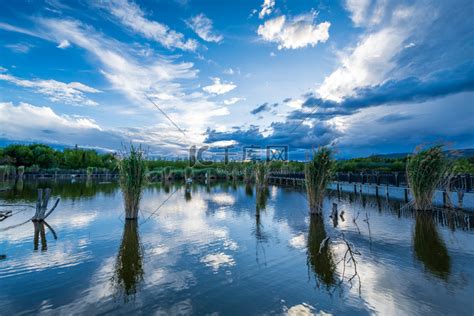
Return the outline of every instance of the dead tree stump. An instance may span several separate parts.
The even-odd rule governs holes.
[[[55,209],[59,203],[60,199],[58,198],[51,209],[47,212],[48,203],[51,195],[51,189],[48,188],[44,190],[42,189],[38,189],[38,194],[36,206],[36,210],[35,214],[32,219],[34,221],[44,221]]]

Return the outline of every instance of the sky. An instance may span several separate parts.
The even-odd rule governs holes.
[[[304,159],[313,148],[325,145],[334,146],[338,156],[343,158],[412,151],[419,145],[441,142],[453,149],[474,147],[474,3],[470,0],[437,1],[343,0],[228,0],[221,2],[210,0],[93,0],[67,1],[63,0],[25,1],[1,1],[0,8],[0,143],[23,142],[39,142],[57,146],[77,146],[105,151],[116,151],[131,143],[144,145],[150,154],[171,158],[186,155],[190,147],[211,148],[208,152],[219,155],[223,147],[231,146],[237,158],[244,147],[288,146],[291,159]]]

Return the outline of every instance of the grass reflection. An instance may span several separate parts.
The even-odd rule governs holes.
[[[137,285],[143,280],[144,271],[143,268],[143,250],[141,246],[137,221],[133,220],[126,220],[125,223],[122,239],[115,265],[115,272],[113,280],[118,289],[123,291],[125,301],[127,300],[128,296],[137,294]]]
[[[334,258],[328,243],[323,243],[327,236],[324,225],[323,219],[319,216],[311,216],[307,244],[307,262],[309,266],[314,273],[319,287],[320,283],[328,289],[336,284],[336,279],[335,275],[336,269]]]
[[[438,232],[434,221],[432,215],[425,212],[419,212],[416,217],[414,236],[414,250],[416,258],[421,261],[429,272],[443,279],[447,279],[449,277],[451,269],[451,260],[446,246]]]

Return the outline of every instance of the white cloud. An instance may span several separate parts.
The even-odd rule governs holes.
[[[69,41],[67,40],[63,40],[58,44],[57,48],[64,49],[70,46],[71,45]]]
[[[367,13],[371,4],[372,0],[346,0],[345,2],[345,6],[347,10],[351,13],[351,18],[355,26],[361,26],[366,20]]]
[[[220,95],[229,92],[237,87],[236,85],[231,82],[225,83],[227,82],[221,82],[221,78],[212,78],[213,82],[213,84],[208,86],[203,87],[203,90],[208,93]]]
[[[215,33],[213,30],[213,22],[202,13],[197,15],[186,21],[187,25],[203,40],[209,42],[214,42],[218,43],[223,40],[223,36]]]
[[[115,88],[120,90],[133,100],[140,101],[144,101],[144,94],[163,93],[166,91],[168,95],[173,95],[175,98],[178,93],[179,85],[173,83],[174,80],[178,79],[194,78],[197,72],[192,69],[193,64],[189,63],[173,63],[173,60],[164,57],[160,58],[153,56],[135,58],[134,53],[130,48],[116,41],[110,39],[96,32],[92,28],[72,20],[44,19],[39,21],[45,31],[53,35],[52,40],[60,39],[67,40],[71,43],[86,50],[96,59],[101,63],[100,71],[113,85]]]
[[[296,109],[300,109],[301,108],[303,104],[303,100],[301,99],[292,99],[285,102],[288,106],[289,106]]]
[[[67,104],[92,106],[99,105],[94,101],[84,96],[84,93],[99,93],[101,91],[78,82],[66,83],[54,80],[40,80],[42,79],[29,80],[21,79],[8,74],[0,74],[0,80],[6,81],[19,86],[32,89],[36,92],[48,96],[48,99],[54,102],[62,102]]]
[[[18,43],[14,44],[9,44],[4,46],[15,52],[20,53],[27,53],[31,50],[30,49],[34,47],[33,45],[26,43]]]
[[[395,17],[390,25],[385,26],[378,30],[364,35],[358,44],[348,53],[340,53],[340,65],[337,69],[324,79],[324,81],[317,91],[321,98],[340,102],[343,98],[355,95],[356,89],[379,84],[386,80],[388,76],[397,66],[396,57],[404,48],[405,41],[409,38],[413,25],[407,23],[407,19],[415,13],[406,8],[403,8],[403,15],[400,19],[398,9],[393,12]]]
[[[329,32],[330,22],[323,22],[319,24],[314,24],[314,20],[316,15],[314,12],[297,16],[290,20],[289,20],[283,15],[267,21],[262,25],[259,26],[257,33],[265,40],[271,42],[275,42],[279,44],[278,49],[293,49],[302,48],[308,46],[314,46],[320,42],[325,43],[329,38]]]
[[[221,252],[222,253],[209,254],[202,258],[201,261],[202,262],[208,266],[209,266],[216,272],[218,271],[220,267],[229,266],[233,266],[235,265],[235,261],[231,256]]]
[[[388,0],[345,0],[345,6],[346,10],[351,14],[351,18],[355,26],[359,27],[364,26],[373,26],[381,23],[384,17],[387,10]]]
[[[51,142],[53,133],[55,138],[59,143],[69,144],[81,138],[81,134],[85,136],[88,132],[103,132],[94,120],[82,117],[73,117],[65,115],[58,115],[49,107],[39,107],[25,103],[21,103],[16,107],[10,102],[7,103],[0,103],[0,124],[2,127],[0,134],[2,137],[11,138],[17,140],[29,140]]]
[[[90,118],[81,116],[58,114],[52,108],[37,106],[26,103],[21,103],[15,106],[12,102],[0,103],[0,137],[17,141],[39,142],[72,146],[76,144],[82,147],[105,150],[116,150],[121,148],[124,143],[134,142],[144,144],[156,153],[178,153],[181,147],[172,140],[163,140],[163,134],[174,136],[173,133],[180,133],[168,125],[161,124],[139,128],[108,129],[99,125],[96,121]]]
[[[261,7],[261,10],[259,14],[259,18],[261,19],[265,17],[265,15],[267,15],[271,14],[275,6],[275,0],[264,0],[264,2]]]
[[[117,90],[125,95],[137,106],[146,111],[149,119],[156,119],[158,123],[146,128],[131,129],[123,135],[127,141],[138,139],[153,145],[159,144],[162,148],[174,153],[185,150],[191,144],[200,145],[205,138],[205,131],[213,118],[230,114],[227,107],[208,100],[210,96],[200,92],[188,92],[181,82],[185,79],[195,79],[198,71],[193,68],[193,64],[188,62],[179,62],[176,57],[168,57],[156,54],[153,50],[148,48],[148,53],[144,55],[140,46],[130,46],[105,36],[97,31],[92,27],[75,20],[53,19],[38,18],[36,32],[37,36],[56,43],[67,39],[71,44],[88,52],[93,63],[98,63],[98,69],[112,85]],[[181,129],[186,131],[186,137],[171,124],[150,102],[146,96],[154,100]],[[235,88],[234,84],[224,83],[218,92]],[[129,107],[118,109],[117,113],[129,112],[133,107]],[[10,30],[16,31],[16,27],[10,27]],[[163,144],[164,135],[167,143]]]
[[[222,101],[227,105],[231,105],[237,103],[237,102],[247,100],[244,98],[235,97]]]
[[[38,33],[27,29],[11,25],[6,23],[0,22],[0,29],[2,29],[8,31],[14,32],[31,36],[36,37],[45,38],[45,37]]]
[[[198,44],[195,40],[190,39],[186,40],[183,34],[170,29],[167,25],[147,19],[144,12],[142,10],[137,4],[124,0],[114,0],[110,1],[102,1],[99,5],[107,10],[120,21],[123,25],[146,38],[157,42],[168,48],[176,48],[193,51],[197,48]]]

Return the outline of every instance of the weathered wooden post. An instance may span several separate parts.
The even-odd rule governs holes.
[[[51,193],[51,189],[48,188],[43,191],[43,189],[38,189],[38,193],[36,206],[36,210],[35,214],[32,219],[34,221],[43,221],[54,211],[58,204],[60,200],[59,197],[56,201],[52,208],[46,213],[47,208]]]
[[[463,203],[464,191],[461,189],[460,188],[457,192],[458,200],[458,208],[460,208],[461,210]]]
[[[444,191],[442,192],[443,202],[443,207],[446,208],[447,208],[447,195],[446,191]]]
[[[470,192],[472,188],[471,178],[470,174],[467,174],[466,177],[466,192]]]
[[[404,195],[405,201],[407,204],[408,200],[408,188],[404,188]]]
[[[379,188],[377,184],[375,187],[376,197],[380,196],[379,195]]]
[[[337,203],[333,203],[332,206],[332,211],[330,217],[332,218],[334,227],[337,227],[338,221],[338,214]]]

